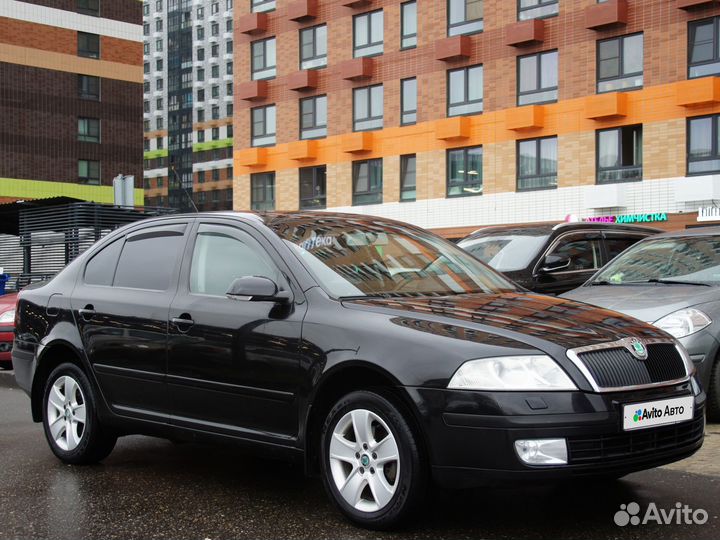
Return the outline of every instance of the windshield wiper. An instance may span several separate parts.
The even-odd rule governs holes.
[[[711,285],[707,283],[699,282],[688,281],[658,278],[654,278],[647,281],[649,283],[674,284],[686,285],[701,286],[710,287]]]
[[[607,285],[612,286],[619,285],[623,285],[623,283],[616,283],[605,280],[601,280],[597,281],[590,282],[590,286],[605,286]]]

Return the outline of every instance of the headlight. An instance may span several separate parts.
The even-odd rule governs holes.
[[[530,391],[539,390],[577,390],[576,386],[554,360],[547,356],[517,356],[497,357],[466,361],[456,372],[448,385],[449,389]]]
[[[653,324],[677,338],[682,338],[697,332],[711,324],[712,322],[708,315],[699,310],[692,308],[686,308],[667,315],[656,321]]]
[[[0,316],[0,324],[5,323],[10,323],[14,322],[15,310],[16,309],[11,309],[11,310],[3,312]]]

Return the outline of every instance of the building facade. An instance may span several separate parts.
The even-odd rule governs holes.
[[[143,0],[144,63],[144,181],[148,204],[178,208],[182,210],[222,210],[232,208],[233,148],[233,0]]]
[[[456,237],[482,225],[558,221],[571,217],[648,222],[665,227],[693,221],[699,207],[713,206],[720,195],[720,78],[720,5],[704,0],[250,0],[236,4],[236,77],[234,209],[320,209],[373,214],[407,221]]]
[[[141,7],[137,0],[40,0],[28,1],[0,0],[0,156],[0,202],[63,196],[98,202],[113,203],[112,179],[119,174],[135,175],[136,181],[135,205],[143,204],[141,155],[142,149],[142,60]]]

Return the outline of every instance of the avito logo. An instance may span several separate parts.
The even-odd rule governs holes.
[[[649,419],[657,419],[665,417],[670,417],[683,414],[685,410],[684,406],[672,406],[667,405],[664,410],[654,407],[636,410],[633,416],[633,421],[638,422]]]
[[[701,525],[705,524],[709,518],[707,511],[703,509],[693,509],[688,505],[677,502],[674,508],[667,510],[659,508],[655,503],[650,503],[642,516],[640,504],[631,501],[629,504],[621,504],[619,509],[614,516],[614,521],[616,525],[623,527],[629,525],[644,525],[650,523],[665,525],[675,524],[680,525],[690,525],[694,524]]]

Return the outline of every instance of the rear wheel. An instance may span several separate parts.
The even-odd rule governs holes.
[[[95,395],[86,374],[77,365],[66,363],[57,367],[50,375],[46,384],[43,402],[43,424],[46,437],[53,453],[64,462],[74,464],[86,464],[100,461],[109,455],[115,445],[117,437],[102,427],[97,416]]]
[[[716,422],[720,421],[720,358],[717,358],[712,367],[711,374],[707,391],[708,396],[707,407],[707,412],[708,420]]]
[[[414,513],[423,502],[427,483],[427,467],[420,450],[417,438],[402,410],[392,397],[366,391],[358,391],[347,395],[338,401],[329,413],[324,424],[322,434],[322,468],[324,485],[335,505],[352,521],[362,526],[375,529],[386,529],[399,525]]]

